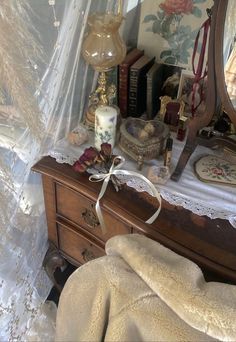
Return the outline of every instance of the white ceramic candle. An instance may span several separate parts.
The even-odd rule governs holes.
[[[100,106],[96,109],[95,114],[95,146],[99,151],[102,143],[107,143],[111,144],[112,148],[113,148],[115,144],[116,134],[117,114],[117,110],[113,107],[109,106]]]

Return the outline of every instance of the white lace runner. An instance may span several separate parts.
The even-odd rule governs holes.
[[[182,194],[172,193],[167,191],[166,188],[161,188],[161,186],[158,186],[160,192],[163,199],[164,199],[171,204],[177,206],[181,206],[191,211],[196,214],[201,216],[205,215],[213,219],[216,218],[222,218],[226,219],[231,217],[232,213],[228,212],[228,213],[223,210],[218,209],[217,211],[213,208],[207,205],[207,202],[195,202],[191,199],[186,197]],[[119,176],[120,181],[127,184],[128,186],[133,188],[139,192],[146,192],[150,194],[148,187],[142,180],[134,178],[123,176]]]
[[[236,229],[236,188],[208,183],[202,182],[195,176],[193,166],[195,161],[204,155],[210,154],[214,154],[213,150],[198,145],[196,150],[192,155],[185,169],[179,182],[175,182],[169,179],[165,185],[156,185],[163,198],[172,205],[181,206],[200,216],[207,216],[212,219],[218,218],[223,219],[227,219]],[[93,137],[91,133],[89,142],[83,145],[78,147],[71,145],[64,139],[58,142],[57,146],[48,154],[60,163],[67,163],[71,165],[77,160],[86,148],[93,145]],[[121,182],[124,183],[140,192],[145,192],[150,193],[147,185],[140,179],[127,176],[119,176]],[[175,139],[172,160],[172,172],[177,162],[178,158],[184,145]],[[118,155],[122,154],[126,159],[125,168],[131,171],[137,171],[136,164],[117,147],[114,150],[114,154]],[[160,156],[159,160],[153,160],[145,164],[141,172],[145,177],[147,174],[147,167],[151,165],[163,165],[163,158]]]

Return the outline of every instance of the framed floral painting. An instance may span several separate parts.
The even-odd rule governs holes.
[[[164,62],[165,64],[178,65],[191,70],[191,60],[195,39],[198,31],[202,24],[207,18],[207,8],[211,8],[213,4],[213,0],[157,0],[153,1],[147,0],[143,0],[141,7],[141,12],[138,39],[138,47],[145,50],[145,53],[150,56],[156,56],[156,60]]]

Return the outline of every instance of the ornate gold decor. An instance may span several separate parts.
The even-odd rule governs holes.
[[[159,119],[167,124],[177,128],[179,118],[183,116],[184,114],[184,108],[185,104],[183,100],[181,99],[172,99],[171,97],[167,96],[162,96],[161,98],[160,96],[161,102],[161,106],[159,114]]]
[[[82,54],[87,63],[91,65],[94,69],[100,73],[98,77],[98,86],[94,92],[90,96],[90,101],[86,116],[85,122],[90,128],[94,128],[95,118],[95,111],[98,106],[103,105],[112,105],[116,92],[116,86],[113,84],[109,85],[107,81],[107,72],[117,65],[121,63],[126,54],[126,47],[119,34],[119,29],[123,19],[122,12],[122,0],[119,0],[118,9],[118,14],[110,13],[106,13],[102,14],[98,13],[91,15],[88,19],[88,23],[90,30],[83,44]]]
[[[86,125],[90,128],[94,129],[95,121],[95,112],[97,108],[97,107],[102,105],[105,106],[109,105],[110,106],[114,106],[119,114],[119,110],[117,106],[113,105],[112,104],[114,99],[116,95],[116,87],[114,84],[108,85],[107,82],[106,72],[102,72],[99,74],[98,81],[98,86],[96,90],[90,94],[89,99],[89,104],[86,115]]]
[[[129,118],[121,124],[120,133],[120,138],[119,145],[121,149],[133,159],[137,161],[138,165],[138,169],[141,169],[144,161],[153,159],[157,157],[163,153],[165,145],[166,139],[169,133],[169,127],[162,122],[156,120],[146,121],[141,119],[133,118]]]

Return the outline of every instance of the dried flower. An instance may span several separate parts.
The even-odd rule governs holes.
[[[87,166],[79,161],[76,161],[73,166],[73,169],[77,172],[82,173],[86,171],[87,167]]]
[[[96,148],[92,147],[85,149],[84,153],[80,156],[79,160],[78,160],[74,163],[73,168],[76,172],[82,173],[86,171],[89,167],[93,167],[96,168],[96,165],[99,164],[99,168],[98,169],[99,171],[108,172],[112,164],[114,159],[116,156],[112,154],[112,150],[111,145],[107,143],[103,143],[102,145],[101,143],[101,149],[99,152]],[[121,185],[119,181],[115,175],[111,175],[111,180],[117,192],[121,187]],[[115,160],[115,165],[119,165],[119,159],[117,158],[116,162]]]
[[[79,159],[80,164],[81,163],[85,163],[87,160],[87,156],[86,158],[85,154],[82,154]]]
[[[90,166],[94,164],[99,156],[99,153],[96,148],[92,147],[85,149],[84,153],[80,156],[79,161],[80,162],[86,164],[88,166]]]
[[[95,160],[96,158],[99,154],[98,150],[96,148],[92,147],[85,149],[84,154],[88,160]]]
[[[94,166],[97,164],[108,170],[110,167],[113,160],[112,151],[111,145],[107,143],[103,143],[101,146],[101,151],[99,152],[96,148],[91,146],[91,147],[85,149],[84,153],[80,156],[79,160],[74,163],[73,167],[75,171],[81,172],[85,172],[88,167]]]
[[[103,143],[102,145],[101,143],[101,152],[106,156],[110,157],[112,153],[112,151],[111,144],[107,143]]]

